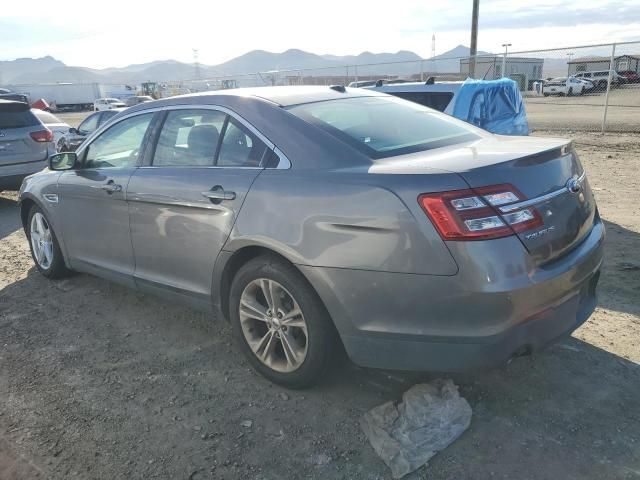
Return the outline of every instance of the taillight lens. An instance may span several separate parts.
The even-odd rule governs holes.
[[[34,141],[43,143],[46,142],[51,142],[54,140],[54,136],[53,132],[47,129],[41,131],[31,132],[30,135],[31,137]]]
[[[505,184],[468,190],[462,190],[425,194],[418,196],[418,202],[429,217],[443,239],[448,240],[483,240],[508,236],[543,225],[542,218],[535,208],[529,207],[516,210],[501,215],[495,207],[516,203],[526,199],[513,185]]]

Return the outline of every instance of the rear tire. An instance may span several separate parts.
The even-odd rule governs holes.
[[[232,282],[229,303],[230,318],[237,343],[255,370],[272,382],[291,388],[303,388],[315,384],[330,364],[337,342],[337,334],[326,310],[319,297],[304,277],[295,267],[276,257],[266,255],[252,259],[239,269]]]
[[[569,96],[573,96],[573,91],[572,87],[570,87],[567,94]]]
[[[29,212],[27,225],[25,230],[28,239],[32,257],[37,268],[44,276],[51,279],[62,278],[68,276],[72,273],[66,266],[64,260],[56,235],[42,209],[35,204]]]

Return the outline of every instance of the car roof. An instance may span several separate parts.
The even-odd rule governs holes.
[[[152,106],[157,106],[158,102],[165,103],[173,103],[178,102],[182,99],[190,99],[199,98],[204,103],[213,102],[221,97],[238,97],[259,99],[283,107],[306,103],[310,103],[338,99],[376,96],[381,94],[357,88],[322,86],[274,86],[270,87],[264,87],[242,88],[202,92],[172,97],[154,102]]]

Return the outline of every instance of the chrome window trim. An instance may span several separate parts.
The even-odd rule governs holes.
[[[214,110],[227,114],[232,117],[244,126],[254,134],[270,149],[278,156],[280,160],[277,167],[266,168],[261,167],[221,166],[203,166],[200,168],[239,169],[256,169],[261,170],[265,169],[274,170],[290,169],[292,165],[287,156],[272,142],[245,119],[234,111],[226,107],[215,105],[189,104],[182,104],[178,105],[160,106],[128,113],[119,119],[117,123],[109,124],[107,128],[110,128],[118,123],[134,116],[149,113],[154,113],[162,111],[183,110]],[[107,125],[103,124],[88,137],[78,150],[78,158],[82,155],[87,147],[94,141],[94,137],[101,135]],[[142,165],[137,168],[167,168],[168,166],[161,167],[152,165],[146,166]],[[178,168],[191,168],[194,166],[174,166]]]
[[[520,209],[535,205],[552,199],[560,195],[568,192],[566,184],[565,186],[559,189],[538,197],[520,202],[500,207],[499,206],[500,213],[508,213]],[[576,179],[581,184],[583,183],[586,177],[586,171],[582,171],[584,172]]]
[[[279,161],[277,167],[270,169],[281,170],[285,169],[290,169],[292,165],[290,161],[286,155],[276,146],[274,146],[273,150],[275,154],[279,157]]]

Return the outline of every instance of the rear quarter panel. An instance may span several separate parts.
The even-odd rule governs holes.
[[[464,188],[464,182],[455,174],[415,175],[382,175],[369,173],[365,170],[355,172],[344,170],[331,171],[313,170],[266,170],[261,173],[252,186],[224,249],[230,251],[251,245],[260,245],[276,251],[294,263],[304,265],[419,274],[456,275],[458,268],[447,248],[417,203],[417,195],[423,192]]]

